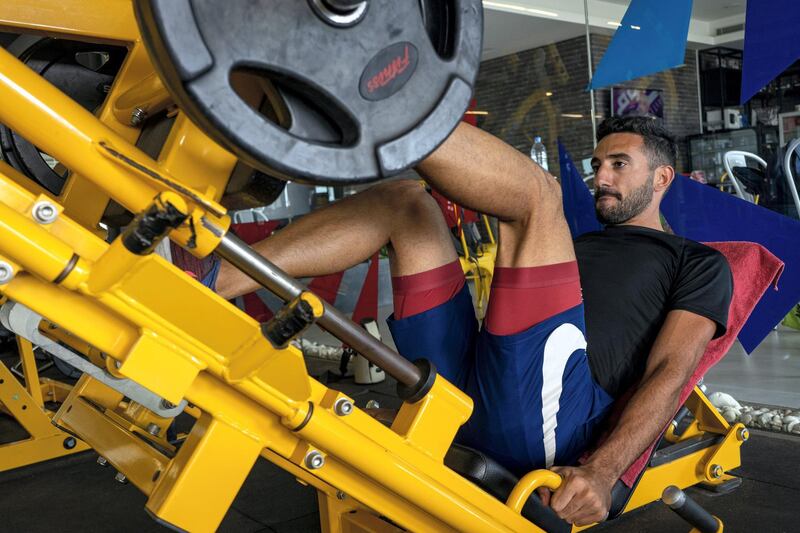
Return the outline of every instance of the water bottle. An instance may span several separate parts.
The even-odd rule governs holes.
[[[548,171],[548,161],[547,156],[546,149],[544,145],[540,136],[534,136],[534,143],[531,149],[531,158],[536,162],[546,171]]]

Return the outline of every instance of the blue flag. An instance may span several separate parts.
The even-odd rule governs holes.
[[[676,67],[684,64],[689,25],[692,8],[692,0],[632,0],[619,27],[616,31],[590,83],[589,89],[597,89]]]
[[[676,234],[701,242],[726,241],[747,241],[759,243],[785,263],[785,269],[781,278],[778,291],[768,290],[756,307],[738,337],[748,354],[762,341],[800,299],[800,222],[792,219],[679,175],[661,204],[662,212]]]
[[[584,233],[603,229],[596,218],[594,200],[591,193],[559,138],[558,144],[562,191],[564,213],[570,229],[573,239]]]
[[[747,2],[741,95],[741,104],[745,103],[756,93],[774,79],[800,57],[800,39],[798,39],[798,30],[800,26],[800,5],[797,0],[751,0]]]

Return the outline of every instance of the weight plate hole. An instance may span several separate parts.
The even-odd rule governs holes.
[[[419,5],[422,19],[434,50],[444,60],[449,60],[453,58],[455,53],[455,37],[456,13],[455,0],[419,0]]]
[[[285,130],[290,134],[303,140],[342,147],[349,147],[357,144],[359,133],[357,122],[336,102],[335,98],[325,93],[310,83],[263,69],[239,68],[231,72],[230,83],[237,95],[249,106],[271,122]]]

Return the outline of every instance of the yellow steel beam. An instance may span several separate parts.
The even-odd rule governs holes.
[[[98,119],[4,50],[0,49],[0,99],[4,104],[0,109],[0,120],[28,140],[57,159],[71,170],[91,181],[107,195],[134,213],[143,212],[158,194],[165,191],[174,191],[180,182],[140,150],[130,145],[129,140]],[[211,252],[230,223],[223,206],[204,198],[200,192],[185,188],[181,194],[197,208],[192,213],[194,224],[173,232],[171,237],[181,244],[194,244],[189,250],[201,257]],[[70,190],[65,192],[65,209],[69,216],[71,208],[68,199],[80,196]],[[91,227],[84,219],[80,225]],[[108,107],[107,112],[114,120],[112,111]],[[78,205],[84,206],[82,199]]]
[[[40,408],[44,408],[44,404],[41,385],[40,386],[37,366],[32,344],[27,340],[17,335],[16,339],[19,353],[25,378],[25,386],[34,404]]]
[[[27,439],[0,445],[0,472],[79,452],[89,448],[86,444],[52,425],[49,412],[31,396],[4,364],[0,363],[0,402],[10,414],[23,428],[30,435]],[[33,375],[38,382],[38,373],[34,372]]]
[[[27,0],[4,0],[0,5],[0,27],[4,31],[15,31],[21,33],[36,33],[60,37],[74,37],[83,40],[101,42],[132,42],[138,38],[138,30],[130,0],[61,0],[57,2],[31,2]]]

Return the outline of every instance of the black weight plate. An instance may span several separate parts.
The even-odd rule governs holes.
[[[419,162],[439,145],[457,125],[469,103],[480,60],[482,35],[482,6],[480,0],[370,0],[362,16],[349,27],[338,26],[318,14],[327,0],[134,0],[135,11],[144,40],[164,82],[184,111],[218,141],[248,164],[270,174],[312,183],[339,184],[366,182],[394,175]],[[276,89],[289,120],[282,124],[272,121],[246,103],[231,86],[231,73],[242,70],[265,76]]]

